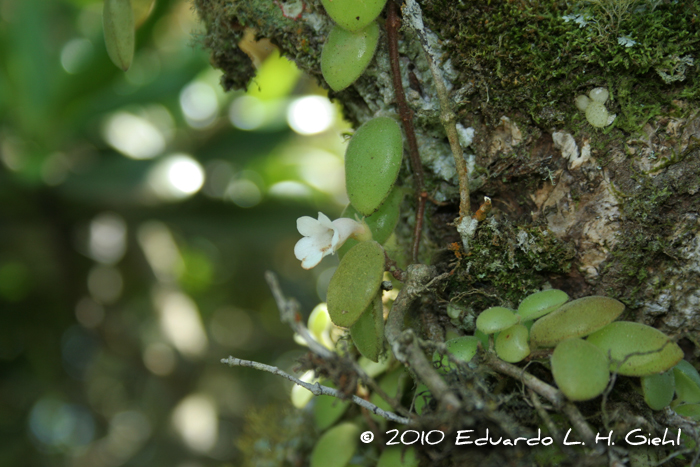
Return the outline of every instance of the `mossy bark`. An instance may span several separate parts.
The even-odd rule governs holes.
[[[627,304],[625,319],[649,324],[678,339],[688,358],[696,363],[700,357],[700,140],[700,80],[696,63],[700,42],[700,1],[595,0],[582,2],[513,0],[477,1],[421,0],[426,26],[439,53],[459,124],[476,132],[464,154],[471,166],[472,208],[476,209],[485,195],[493,199],[493,215],[479,225],[468,253],[459,249],[460,239],[452,223],[457,218],[459,197],[454,163],[440,118],[435,86],[416,35],[407,25],[401,29],[401,67],[408,103],[412,107],[428,192],[446,206],[429,205],[420,258],[454,274],[433,297],[426,298],[423,321],[427,335],[438,339],[446,324],[469,330],[477,313],[491,305],[515,306],[525,295],[548,285],[564,290],[573,298],[595,294],[615,297]],[[224,71],[224,88],[246,86],[254,67],[236,45],[245,29],[252,28],[259,37],[269,38],[287,57],[325,86],[320,71],[320,51],[332,24],[318,0],[305,0],[300,18],[285,17],[282,10],[300,8],[301,0],[194,1],[207,29],[205,43],[211,50],[213,63]],[[384,32],[376,56],[364,74],[348,89],[328,94],[343,104],[346,118],[356,126],[378,115],[395,115],[396,111]],[[613,123],[603,128],[593,127],[575,104],[575,98],[599,86],[607,89],[611,97],[604,103]],[[640,414],[652,428],[659,425],[634,392],[632,382],[619,385],[630,396],[613,404],[622,414]],[[414,207],[408,202],[396,231],[398,245],[409,248]],[[451,323],[445,312],[445,302],[463,308],[462,319]],[[511,405],[515,418],[533,416],[529,405]],[[399,178],[404,186],[412,187],[412,176],[406,167]],[[512,455],[532,460],[531,455],[514,449]],[[626,426],[632,423],[621,415],[614,422]]]

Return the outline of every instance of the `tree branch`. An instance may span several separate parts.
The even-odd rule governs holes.
[[[446,410],[456,410],[461,405],[459,400],[428,360],[418,344],[415,334],[410,329],[403,331],[406,314],[415,300],[434,276],[434,268],[425,265],[415,264],[408,267],[407,272],[407,280],[394,302],[385,327],[385,335],[396,358],[416,374],[420,380],[424,382],[435,398],[443,404]]]
[[[311,384],[303,381],[283,371],[276,367],[253,361],[243,360],[230,356],[221,360],[221,363],[227,364],[231,367],[238,366],[252,368],[261,371],[265,371],[275,375],[280,376],[312,392],[315,396],[324,395],[335,397],[340,399],[344,399],[344,395],[336,389],[321,385],[320,383]],[[384,410],[366,400],[352,394],[351,398],[354,403],[388,420],[406,425],[410,423],[409,419]]]

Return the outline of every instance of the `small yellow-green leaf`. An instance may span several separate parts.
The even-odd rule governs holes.
[[[507,362],[512,363],[520,362],[530,354],[530,349],[528,343],[528,330],[526,326],[522,324],[517,324],[500,332],[495,340],[495,350],[499,358]]]
[[[700,376],[695,368],[687,360],[681,360],[673,369],[676,381],[675,387],[677,398],[674,402],[675,405],[682,404],[687,404],[700,403]]]
[[[330,324],[330,319],[327,308],[326,303],[319,303],[312,311],[308,319],[307,327],[314,337],[320,340],[322,334]]]
[[[350,405],[351,401],[344,401],[332,396],[321,395],[315,398],[314,403],[314,421],[318,429],[322,431],[328,428],[337,422],[342,416]],[[331,381],[324,381],[322,384],[326,386],[336,388]]]
[[[454,358],[461,361],[468,362],[476,355],[478,347],[479,339],[474,336],[462,336],[447,340],[445,343],[448,352],[452,354]],[[436,351],[433,355],[433,362],[435,363],[440,362],[438,369],[439,372],[446,373],[456,369],[455,365],[450,362],[448,355],[443,355]]]
[[[554,311],[536,321],[530,330],[530,344],[533,348],[538,347],[552,347],[562,340],[577,337],[583,337],[600,329],[615,320],[624,310],[624,304],[612,298],[600,296],[592,296],[582,298],[566,303]]]
[[[330,429],[319,438],[310,456],[310,467],[345,467],[348,463],[356,451],[360,433],[360,429],[355,423],[345,422]]]
[[[361,354],[374,362],[378,362],[379,356],[383,351],[384,333],[384,328],[383,309],[381,297],[381,292],[379,292],[357,321],[350,329],[351,336],[354,343]]]
[[[152,12],[154,8],[155,0],[131,0],[132,6],[134,13],[134,20],[136,28],[140,27],[148,18]]]
[[[385,449],[382,453],[375,467],[418,467],[419,464],[413,447],[406,449],[399,446],[392,446]]]
[[[385,267],[385,260],[384,251],[380,245],[373,241],[359,242],[344,256],[330,281],[327,296],[327,306],[331,319],[337,326],[349,328],[356,322],[378,292],[382,280]]]
[[[373,58],[379,38],[379,27],[376,21],[371,23],[365,28],[356,32],[351,32],[337,26],[332,29],[323,47],[321,55],[321,70],[324,78],[330,87],[335,91],[339,91],[349,86],[362,74]]]
[[[476,324],[477,329],[487,335],[499,332],[512,326],[519,322],[519,317],[511,310],[507,308],[497,306],[486,309],[477,317]]]
[[[603,350],[604,354],[611,357],[610,370],[626,376],[644,376],[664,372],[676,365],[683,357],[683,351],[662,332],[652,327],[633,322],[622,321],[609,324],[598,331],[587,337],[588,341]]]
[[[382,11],[387,0],[321,0],[326,11],[333,21],[343,28],[349,31],[357,31],[363,28],[375,19]]]
[[[478,338],[481,344],[483,349],[488,349],[489,347],[489,336],[478,329],[475,329],[474,334],[474,336]]]
[[[533,320],[545,315],[555,310],[568,301],[570,297],[564,292],[557,289],[550,289],[539,292],[530,295],[523,300],[519,306],[517,312],[521,317],[523,321],[528,320]]]
[[[400,383],[405,384],[410,378],[405,377],[407,374],[404,368],[401,367],[385,375],[378,381],[380,387],[388,397],[394,398],[399,394]],[[382,409],[389,411],[393,410],[389,404],[376,393],[372,393],[370,397],[370,402]],[[376,420],[384,420],[376,414],[371,414],[371,417]]]
[[[404,193],[403,188],[395,187],[376,212],[371,215],[364,218],[364,220],[372,232],[372,239],[383,245],[391,235],[398,221],[400,213],[400,207]],[[354,219],[364,217],[350,203],[342,213],[342,217]],[[341,259],[358,241],[354,239],[350,238],[345,243],[337,252]]]
[[[104,0],[103,9],[103,25],[106,49],[110,58],[115,65],[125,71],[129,68],[133,58],[135,43],[135,30],[134,15],[131,3],[131,0]]]
[[[396,181],[401,164],[403,149],[402,135],[399,125],[394,119],[387,117],[379,117],[368,121],[357,130],[349,142],[345,156],[346,186],[348,196],[353,207],[363,215],[368,216],[374,213],[382,204],[386,200]]]
[[[608,360],[603,352],[594,345],[579,338],[573,338],[559,342],[551,357],[552,374],[558,387],[570,400],[577,401],[589,400],[598,396],[605,390],[609,380]]]
[[[675,380],[673,370],[669,370],[659,374],[644,376],[640,378],[645,401],[652,410],[660,410],[667,406],[671,403],[675,390]]]
[[[700,404],[684,404],[676,407],[673,410],[680,415],[690,418],[697,421],[700,421]]]
[[[431,400],[432,396],[427,386],[423,383],[419,383],[415,391],[414,406],[414,410],[416,414],[421,415],[425,407],[429,402]]]

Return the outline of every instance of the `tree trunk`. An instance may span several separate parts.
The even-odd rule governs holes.
[[[428,203],[419,260],[452,274],[423,299],[422,336],[442,341],[445,327],[453,326],[469,332],[478,313],[490,306],[516,307],[525,295],[549,286],[564,290],[573,298],[601,294],[619,299],[627,306],[623,319],[652,325],[676,340],[696,367],[700,356],[700,216],[700,83],[695,63],[700,36],[700,1],[593,0],[580,2],[521,0],[470,1],[420,0],[427,33],[437,53],[459,126],[475,130],[472,141],[462,140],[470,172],[471,207],[475,211],[488,195],[493,201],[492,214],[479,225],[467,251],[453,223],[459,216],[459,188],[454,161],[443,125],[435,83],[416,33],[407,23],[402,25],[399,50],[403,85],[412,114],[429,197],[441,203]],[[272,41],[287,57],[325,86],[320,70],[321,48],[333,24],[318,0],[194,1],[206,27],[205,45],[211,49],[213,64],[224,71],[224,88],[245,87],[253,72],[252,63],[237,46],[246,28]],[[346,118],[356,126],[378,115],[397,114],[385,30],[373,61],[361,77],[345,91],[328,93],[343,104]],[[648,411],[631,383],[622,378],[608,402],[607,415],[601,418],[600,404],[581,405],[595,431],[641,429],[646,432],[669,426],[672,411]],[[505,461],[530,466],[534,450],[480,450],[442,448],[426,454],[439,465],[494,465]],[[518,426],[537,426],[537,415],[526,396],[467,424],[501,425],[499,416],[511,417]],[[576,96],[589,94],[594,88],[605,88],[610,95],[604,103],[610,122],[591,124],[595,117],[576,108]],[[398,243],[409,250],[416,205],[411,196],[396,232]],[[413,188],[413,178],[407,162],[398,182]],[[450,320],[444,310],[448,302],[462,310],[459,318]],[[502,381],[501,392],[518,394],[519,387]],[[659,460],[674,449],[657,452]],[[445,420],[439,412],[432,423]]]

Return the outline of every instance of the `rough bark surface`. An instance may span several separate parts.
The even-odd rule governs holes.
[[[652,325],[679,341],[688,359],[697,363],[700,356],[700,89],[697,65],[700,42],[700,6],[698,1],[596,1],[582,2],[510,0],[482,1],[422,0],[427,31],[442,60],[441,65],[461,128],[474,128],[474,138],[462,142],[470,169],[472,209],[477,209],[486,194],[494,201],[493,215],[479,225],[469,252],[459,250],[460,238],[452,223],[458,215],[459,194],[454,163],[443,127],[433,79],[414,31],[405,25],[401,31],[401,69],[408,102],[412,109],[428,193],[446,206],[428,205],[420,259],[452,274],[422,300],[422,330],[426,338],[441,340],[447,325],[470,331],[479,312],[492,305],[515,307],[525,295],[549,285],[566,291],[573,299],[588,295],[608,295],[626,303],[624,319]],[[324,83],[320,71],[320,51],[333,24],[317,0],[303,2],[303,14],[296,20],[282,13],[300,9],[302,1],[249,0],[245,1],[194,0],[207,28],[206,42],[215,65],[224,71],[223,84],[225,88],[245,86],[254,69],[236,45],[246,27],[272,42],[301,68]],[[384,32],[374,60],[364,74],[346,90],[329,95],[343,104],[346,118],[357,125],[379,115],[397,115]],[[626,379],[615,389],[627,395],[613,399],[602,417],[599,402],[582,404],[582,409],[594,426],[639,427],[655,431],[673,417],[672,412],[651,413]],[[533,465],[530,450],[441,450],[428,454],[440,465]],[[463,424],[503,432],[511,416],[515,433],[537,417],[527,397],[508,403],[508,414],[495,408],[471,407],[481,415],[468,415]],[[599,86],[611,93],[604,106],[616,119],[603,129],[592,126],[574,104],[575,98]],[[410,247],[414,205],[407,201],[397,233],[399,245]],[[429,431],[439,422],[457,428],[438,413],[424,424]],[[448,303],[462,309],[459,319],[450,321],[445,312]],[[400,177],[402,185],[413,187],[407,163]],[[599,460],[572,457],[566,463],[595,465]],[[461,383],[477,386],[483,381],[476,378]],[[546,378],[546,372],[530,369],[534,373]],[[459,393],[466,398],[475,388]]]

